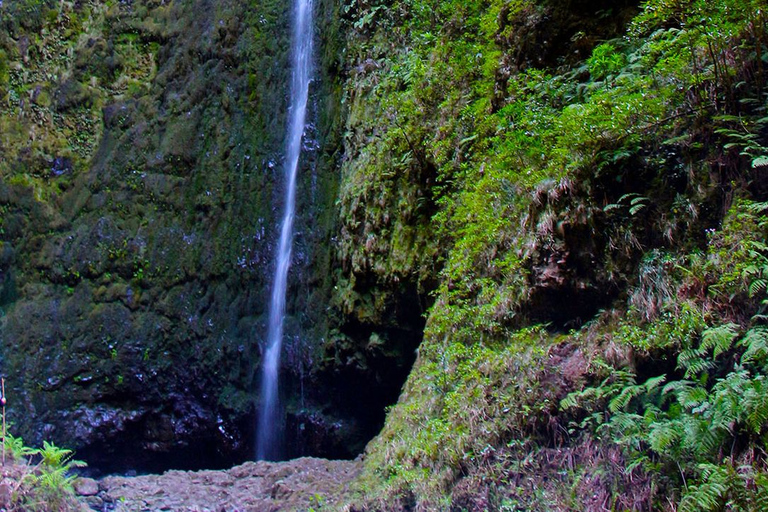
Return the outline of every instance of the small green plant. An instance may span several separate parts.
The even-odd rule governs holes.
[[[324,507],[326,503],[325,496],[318,494],[314,494],[310,499],[310,503],[307,512],[320,512]]]
[[[37,449],[26,446],[22,438],[6,434],[4,447],[7,455],[5,469],[6,478],[11,478],[11,492],[9,496],[0,497],[0,508],[7,511],[50,510],[68,511],[77,510],[79,506],[75,498],[73,484],[76,477],[72,473],[72,469],[86,466],[84,462],[73,459],[71,450],[65,449],[44,441],[43,448]]]
[[[2,405],[2,439],[4,478],[10,480],[10,494],[0,496],[0,509],[7,511],[48,510],[64,511],[79,509],[75,498],[73,484],[76,477],[72,473],[73,469],[86,466],[85,462],[73,459],[73,450],[61,448],[45,440],[41,449],[27,447],[21,438],[6,433],[6,410],[5,379],[2,379],[2,387],[0,397]]]
[[[618,73],[626,64],[626,58],[623,54],[619,53],[613,45],[609,43],[605,43],[596,47],[593,51],[592,55],[587,61],[587,66],[594,79],[599,80]]]
[[[21,460],[32,455],[36,454],[36,450],[24,445],[23,439],[6,433],[4,446],[8,457],[13,460]]]
[[[73,454],[72,450],[61,448],[45,441],[42,449],[37,450],[37,454],[42,458],[37,467],[37,472],[35,476],[35,482],[41,498],[51,505],[64,506],[73,495],[74,491],[73,484],[76,477],[71,474],[72,469],[86,466],[85,462],[73,459]]]

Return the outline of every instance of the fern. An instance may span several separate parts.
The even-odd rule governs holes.
[[[634,398],[644,393],[644,386],[640,385],[636,385],[632,386],[628,386],[622,389],[620,393],[609,402],[609,410],[614,413],[620,410],[626,409],[630,401]]]
[[[753,379],[749,389],[744,393],[743,400],[743,406],[745,413],[745,420],[752,432],[759,435],[765,428],[768,423],[768,387],[765,381],[765,377],[761,375]]]
[[[679,512],[703,512],[719,510],[723,506],[728,489],[728,471],[723,468],[710,464],[702,464],[698,467],[703,473],[703,481],[698,485],[692,485],[682,500],[679,507]]]
[[[740,341],[738,345],[745,349],[741,359],[742,364],[765,364],[768,359],[768,328],[760,326],[750,329]]]
[[[731,349],[733,342],[738,335],[738,325],[731,323],[705,330],[702,334],[702,341],[699,349],[705,353],[711,350],[713,351],[713,356],[716,358],[723,353]]]
[[[696,334],[700,328],[689,330],[679,338],[677,366],[684,378],[670,374],[657,376],[638,385],[632,374],[606,378],[594,391],[582,390],[580,394],[608,402],[606,418],[600,426],[600,414],[594,418],[597,432],[624,447],[629,462],[626,472],[643,465],[647,471],[652,463],[668,472],[672,467],[679,478],[668,483],[685,490],[678,511],[738,510],[768,510],[768,474],[757,470],[765,461],[759,456],[748,464],[737,468],[733,465],[747,448],[761,454],[768,436],[768,324],[768,249],[763,230],[768,229],[768,204],[743,201],[735,233],[717,239],[717,252],[710,252],[711,269],[723,274],[711,288],[722,287],[717,298],[738,297],[743,301],[746,295],[762,300],[763,305],[752,318],[753,326],[726,323],[705,328],[696,344]],[[623,213],[635,204],[645,204],[637,195],[627,194],[605,210],[623,208]],[[651,331],[637,327],[635,337]],[[751,309],[756,301],[749,301]],[[699,266],[707,266],[699,260]]]
[[[13,459],[18,460],[31,455],[37,454],[39,451],[26,446],[25,445],[22,438],[8,434],[5,438],[5,449],[10,454]]]
[[[676,398],[678,403],[683,407],[690,410],[699,406],[707,399],[708,394],[706,390],[699,386],[694,386],[694,382],[687,380],[682,380],[678,381],[673,381],[665,385],[661,392],[663,397],[672,396]]]
[[[698,349],[686,349],[681,352],[678,357],[678,368],[685,370],[685,377],[690,378],[704,373],[711,369],[714,366],[712,361],[709,361],[703,358],[704,353]]]
[[[647,207],[650,201],[649,198],[640,195],[636,193],[629,193],[621,196],[616,203],[609,204],[603,208],[604,212],[609,213],[614,210],[620,210],[618,209],[628,208],[628,213],[632,216],[634,216]]]
[[[625,370],[613,370],[611,374],[602,381],[600,385],[569,393],[566,397],[561,400],[560,405],[562,410],[573,409],[584,407],[590,409],[600,402],[622,392],[625,387],[634,385],[635,381],[634,374]]]
[[[768,510],[768,473],[762,472],[754,476],[755,492],[755,497],[754,501],[756,510]]]
[[[620,412],[613,415],[609,423],[606,424],[606,428],[619,436],[619,439],[623,440],[625,443],[632,442],[633,438],[639,434],[641,426],[643,423],[643,417],[639,415],[631,413]]]
[[[745,209],[751,213],[757,215],[763,215],[768,214],[768,202],[753,202],[745,205]],[[761,227],[763,227],[765,223],[760,223]],[[768,119],[767,117],[763,119]]]
[[[51,443],[44,441],[42,449],[38,450],[41,460],[38,466],[38,472],[35,477],[35,481],[43,498],[50,504],[55,505],[61,504],[71,497],[74,491],[73,484],[76,477],[69,472],[74,468],[86,466],[85,462],[73,459],[73,451],[68,449],[58,447]]]
[[[684,434],[683,426],[681,422],[677,421],[671,421],[667,422],[659,422],[654,424],[649,431],[648,439],[651,449],[658,453],[662,453],[670,447],[681,440]]]
[[[664,383],[666,380],[666,375],[662,375],[660,376],[654,377],[647,380],[643,385],[646,393],[651,393]]]

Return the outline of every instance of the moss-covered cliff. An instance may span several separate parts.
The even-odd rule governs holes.
[[[80,449],[79,454],[99,466],[110,460],[123,468],[225,464],[250,455],[256,383],[277,220],[282,194],[282,151],[288,75],[288,9],[284,2],[208,2],[110,1],[66,2],[23,0],[0,5],[0,190],[2,234],[2,367],[9,380],[10,418],[29,443],[49,439]],[[308,151],[302,171],[296,252],[289,312],[286,392],[296,392],[307,377],[323,329],[330,260],[329,241],[337,186],[334,149]],[[330,147],[338,117],[332,79],[317,78],[310,146]],[[344,441],[327,441],[327,453],[346,454]],[[315,450],[319,441],[304,440],[303,452]],[[314,404],[308,393],[308,403],[291,403],[291,410]]]
[[[318,65],[302,180],[284,359],[285,428],[294,454],[354,455],[388,416],[383,430],[368,446],[352,509],[484,510],[711,509],[726,507],[759,510],[766,502],[766,338],[764,308],[767,277],[766,5],[762,1],[442,0],[328,0],[317,5]],[[11,385],[11,415],[21,433],[85,448],[85,456],[116,451],[126,467],[152,464],[145,453],[162,453],[167,464],[193,464],[191,453],[222,463],[248,451],[260,343],[279,203],[285,96],[288,5],[283,2],[63,2],[24,0],[0,4],[0,164],[2,363]]]
[[[347,342],[328,346],[330,354],[357,349],[357,366],[394,347],[412,347],[401,311],[422,310],[427,326],[416,362],[397,405],[390,409],[383,431],[369,446],[355,510],[479,510],[718,509],[723,506],[759,511],[766,504],[764,301],[765,297],[766,23],[764,2],[716,2],[474,1],[405,0],[396,2],[345,1],[348,112],[340,199],[339,277],[334,304],[347,315]],[[370,339],[358,334],[369,325]]]

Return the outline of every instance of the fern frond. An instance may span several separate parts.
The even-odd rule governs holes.
[[[623,195],[617,200],[617,203],[621,203],[626,200],[630,200],[631,201],[638,198],[641,198],[640,194],[636,193],[627,193]]]
[[[629,210],[630,215],[634,216],[645,208],[648,205],[645,203],[640,203],[631,207]]]
[[[642,417],[636,414],[626,413],[617,413],[611,417],[610,426],[613,430],[623,437],[629,437],[638,432],[640,427],[642,424]]]
[[[681,422],[684,433],[682,440],[684,448],[699,457],[708,457],[719,449],[723,442],[725,435],[721,428],[712,425],[710,421],[699,416],[689,415],[682,417]]]
[[[702,334],[701,350],[706,351],[712,350],[715,358],[727,351],[731,348],[735,339],[738,335],[738,330],[739,326],[732,323],[727,324],[705,330]]]
[[[626,409],[632,399],[642,394],[644,390],[644,386],[640,385],[636,385],[634,386],[628,386],[623,389],[620,394],[613,398],[609,403],[609,410],[614,413],[620,410]]]
[[[743,398],[751,387],[750,373],[743,369],[739,369],[728,374],[726,378],[721,380],[713,387],[711,395],[713,396],[711,410],[707,417],[711,424],[712,429],[720,428],[725,430],[732,431],[735,424],[742,419],[744,412],[744,402]]]
[[[750,297],[755,297],[765,292],[768,287],[768,282],[764,279],[754,279],[750,284],[749,289],[749,293]]]
[[[626,467],[623,472],[629,476],[635,469],[643,467],[652,461],[650,459],[647,455],[641,455],[635,459],[629,464]]]
[[[665,385],[662,389],[662,395],[675,394],[684,389],[693,385],[693,382],[689,380],[673,380]]]
[[[574,409],[582,407],[591,403],[601,398],[600,388],[593,388],[589,387],[582,390],[569,393],[566,397],[561,400],[560,405],[562,410]]]
[[[648,438],[651,448],[658,453],[664,453],[664,451],[682,438],[684,433],[682,424],[678,421],[668,421],[654,424],[651,428]]]
[[[751,389],[744,393],[742,406],[746,416],[746,422],[754,434],[760,434],[768,423],[768,391],[764,376],[759,376],[752,380]]]
[[[702,352],[697,349],[685,349],[678,356],[678,368],[685,370],[685,377],[690,378],[704,373],[713,367],[713,362],[704,359]]]
[[[649,379],[644,383],[645,391],[646,393],[650,393],[666,381],[667,378],[666,375],[660,375],[662,376],[654,377]]]
[[[739,342],[740,346],[745,348],[745,351],[741,358],[742,364],[751,363],[764,363],[768,357],[768,328],[760,326],[750,329]]]
[[[560,401],[560,409],[563,410],[574,409],[578,407],[580,395],[576,392],[572,392],[567,395]]]
[[[760,253],[768,252],[768,244],[757,240],[751,240],[747,242],[751,250],[750,253],[754,256],[761,256],[764,258],[766,257],[762,254],[755,255],[754,252],[757,251]]]
[[[689,487],[689,492],[684,495],[679,507],[679,512],[703,512],[719,510],[722,506],[728,491],[728,471],[722,468],[711,464],[702,464],[699,467],[704,473],[702,482],[698,485],[693,485]]]
[[[768,213],[768,202],[750,202],[745,205],[745,208],[752,213],[759,214]]]
[[[688,386],[686,387],[681,387],[677,392],[677,400],[680,405],[689,410],[699,407],[707,400],[708,396],[707,390],[699,386]]]
[[[689,368],[691,362],[696,360],[701,359],[702,355],[698,348],[689,348],[681,351],[678,355],[678,363],[677,367],[684,370]]]
[[[72,450],[61,448],[47,441],[43,441],[43,447],[39,453],[42,458],[42,464],[53,467],[54,466],[64,466],[73,453]]]
[[[25,446],[22,438],[8,434],[5,439],[5,447],[14,459],[20,459],[28,456],[37,454],[38,450]]]
[[[760,472],[754,476],[755,492],[754,503],[755,505],[755,510],[768,510],[768,473]]]

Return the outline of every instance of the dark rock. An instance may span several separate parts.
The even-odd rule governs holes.
[[[61,176],[62,174],[69,173],[72,171],[73,162],[70,158],[61,156],[56,156],[51,163],[51,173],[55,176]]]
[[[75,450],[94,472],[158,471],[173,468],[228,467],[251,456],[255,380],[260,354],[282,183],[279,173],[285,127],[285,92],[288,87],[288,11],[282,2],[243,3],[232,0],[178,2],[130,1],[56,4],[58,19],[77,21],[45,24],[46,31],[33,33],[10,17],[19,51],[8,53],[9,69],[25,69],[18,77],[25,94],[0,117],[14,127],[0,163],[0,205],[3,209],[0,262],[1,338],[8,341],[0,354],[12,401],[8,407],[19,434],[33,446],[48,440]],[[321,341],[328,338],[332,257],[330,245],[339,180],[338,155],[318,151],[323,136],[332,148],[340,139],[340,88],[320,76],[313,90],[312,109],[298,199],[303,205],[297,216],[296,263],[291,273],[287,334],[293,341],[284,367],[285,389],[298,393],[305,384],[314,388],[301,408],[318,412],[318,433],[303,437],[299,456],[330,446],[339,457],[354,456],[381,425],[383,404],[393,401],[401,383],[388,380],[390,364],[399,365],[398,378],[405,378],[424,321],[415,313],[405,327],[366,325],[355,332],[366,347],[375,331],[385,340],[407,339],[406,356],[387,355],[388,343],[363,353],[368,370],[355,381],[384,382],[386,400],[366,395],[359,406],[355,386],[344,389],[344,375],[317,377]],[[64,60],[41,58],[40,50],[50,43],[63,43],[72,53]],[[30,174],[33,184],[8,178]],[[14,13],[22,4],[5,2]]]
[[[85,104],[92,100],[88,88],[76,80],[72,79],[68,79],[59,86],[54,95],[54,100],[56,108],[59,112],[64,112]]]

